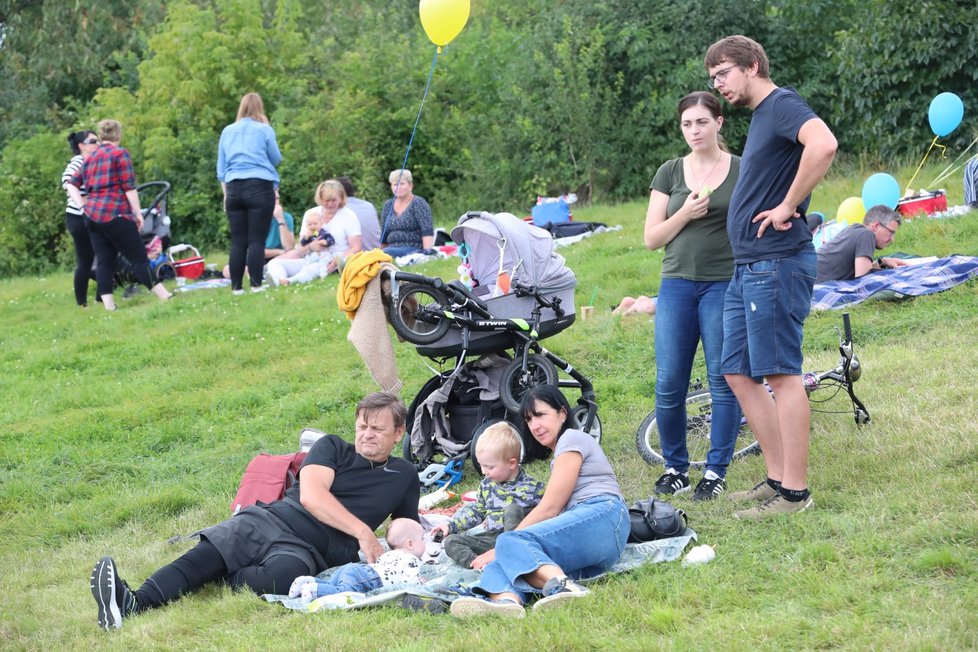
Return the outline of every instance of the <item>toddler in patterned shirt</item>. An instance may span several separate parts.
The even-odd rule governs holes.
[[[289,598],[300,598],[305,604],[321,597],[343,592],[367,592],[396,584],[420,584],[421,558],[425,552],[424,530],[418,522],[404,517],[392,520],[385,537],[391,550],[384,553],[372,564],[353,562],[340,567],[326,580],[308,576],[301,576],[295,579],[289,591]]]

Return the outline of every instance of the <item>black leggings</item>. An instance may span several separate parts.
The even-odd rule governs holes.
[[[96,271],[97,292],[99,296],[112,294],[117,255],[121,253],[130,263],[134,275],[139,283],[151,290],[154,284],[144,243],[134,222],[122,217],[117,217],[108,222],[96,222],[85,218],[85,224],[91,238],[91,242],[98,260]]]
[[[246,261],[252,288],[262,286],[263,276],[265,243],[273,215],[275,199],[273,182],[260,179],[242,179],[229,182],[226,187],[226,210],[228,218],[231,243],[229,258],[229,270],[233,290],[242,289]]]
[[[76,301],[79,306],[87,305],[88,287],[92,269],[95,259],[95,253],[89,233],[85,225],[86,218],[82,215],[65,212],[65,219],[66,227],[74,242],[76,261],[74,272],[74,290]]]
[[[286,594],[295,578],[309,573],[309,568],[304,561],[296,557],[284,554],[268,556],[257,564],[243,568],[230,575],[223,559],[214,545],[202,537],[198,545],[173,562],[155,572],[136,592],[138,610],[158,607],[194,591],[207,584],[223,580],[236,589],[248,588],[258,594]]]

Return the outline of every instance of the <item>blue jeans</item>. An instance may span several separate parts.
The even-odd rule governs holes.
[[[723,477],[731,460],[742,414],[738,402],[719,369],[723,345],[723,308],[728,282],[695,281],[675,278],[664,278],[660,284],[655,321],[656,385],[656,418],[665,465],[681,473],[688,472],[686,396],[697,346],[702,339],[712,405],[711,446],[707,456],[707,469]]]
[[[364,563],[353,562],[344,565],[339,568],[326,580],[316,579],[316,598],[343,592],[357,592],[364,593],[381,588],[383,584],[379,575],[372,567]]]
[[[722,373],[749,376],[757,380],[769,375],[801,375],[803,360],[802,346],[804,321],[810,312],[817,258],[813,246],[809,245],[806,249],[791,256],[737,265],[725,298],[724,311],[724,342],[721,369]]]
[[[485,567],[481,579],[473,588],[476,592],[487,594],[510,592],[517,594],[524,602],[528,593],[540,593],[541,589],[530,586],[522,576],[532,573],[543,565],[556,565],[574,579],[586,578],[601,574],[617,562],[624,550],[630,528],[627,508],[621,497],[610,495],[601,495],[581,502],[552,518],[523,529],[501,533],[496,542],[495,560]]]

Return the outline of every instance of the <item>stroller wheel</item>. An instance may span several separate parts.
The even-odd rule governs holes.
[[[572,421],[577,429],[581,430],[592,436],[599,444],[602,436],[602,425],[598,414],[595,412],[590,428],[585,428],[588,414],[588,408],[583,405],[579,405],[572,408],[570,416]]]
[[[507,410],[515,413],[519,413],[523,396],[528,390],[540,385],[558,385],[558,375],[556,367],[545,356],[537,354],[528,355],[525,370],[519,356],[508,365],[501,376],[500,385],[500,392],[501,398]]]
[[[441,290],[429,285],[406,283],[401,286],[396,300],[390,306],[389,311],[390,321],[396,333],[403,339],[414,344],[430,344],[442,338],[450,327],[450,323],[443,313],[450,306],[447,297]]]

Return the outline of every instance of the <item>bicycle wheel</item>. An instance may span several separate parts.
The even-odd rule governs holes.
[[[690,466],[700,468],[705,466],[707,453],[710,448],[710,431],[712,420],[712,401],[708,388],[689,393],[686,398],[687,420],[687,445],[690,462]],[[654,410],[652,410],[641,424],[636,434],[636,445],[641,458],[649,464],[664,464]],[[734,447],[733,460],[760,452],[760,447],[743,418]]]
[[[582,405],[578,405],[572,408],[570,416],[574,427],[583,431],[590,435],[600,444],[602,433],[602,425],[599,416],[595,412],[590,429],[583,428],[587,418],[588,407]]]
[[[505,369],[500,379],[500,390],[501,398],[507,410],[519,414],[523,395],[529,390],[539,385],[557,385],[558,379],[558,373],[556,367],[545,356],[537,354],[528,354],[525,371],[521,359],[518,355]]]
[[[449,307],[447,296],[440,290],[429,285],[406,283],[401,285],[397,300],[390,305],[389,314],[391,323],[396,333],[403,339],[411,343],[420,345],[433,343],[443,337],[450,327],[450,322],[442,312]]]

